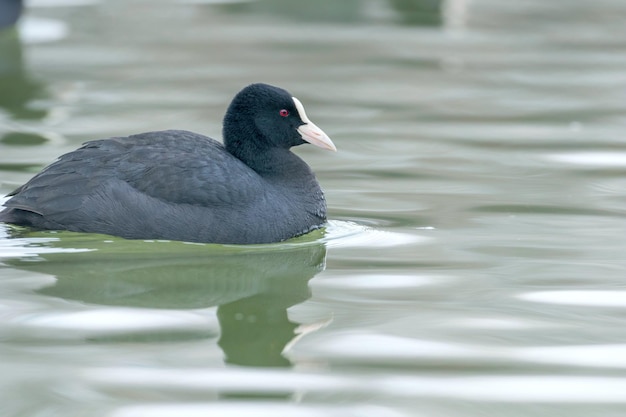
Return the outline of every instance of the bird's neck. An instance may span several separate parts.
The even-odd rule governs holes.
[[[310,168],[303,160],[286,148],[281,148],[262,146],[263,140],[247,140],[245,146],[232,137],[227,135],[227,129],[224,128],[224,140],[226,149],[260,175],[278,194],[286,196],[281,206],[285,211],[285,216],[308,216],[310,225],[318,225],[326,219],[326,204],[322,190],[314,174]]]
[[[260,175],[268,179],[287,182],[314,181],[315,177],[309,166],[299,157],[288,149],[280,148],[253,148],[247,147],[245,154],[241,153],[235,155]]]
[[[230,126],[238,121],[229,120],[224,126],[223,137],[226,150],[262,176],[275,176],[304,173],[310,173],[308,165],[287,148],[278,148],[274,146],[268,146],[268,141],[260,135],[253,127],[242,131],[242,126],[247,126],[244,124],[239,124],[236,130],[232,132]],[[242,136],[246,140],[239,140]]]

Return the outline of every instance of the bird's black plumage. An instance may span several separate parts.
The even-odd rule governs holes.
[[[300,103],[285,90],[265,84],[252,84],[236,95],[226,113],[223,127],[224,145],[208,137],[187,131],[175,130],[152,132],[87,142],[80,148],[61,157],[11,194],[4,211],[0,212],[0,221],[38,228],[102,233],[133,239],[164,239],[198,242],[249,244],[281,241],[323,226],[326,220],[326,204],[321,188],[307,164],[290,151],[290,147],[309,142],[328,149],[335,149],[329,138],[307,118]]]

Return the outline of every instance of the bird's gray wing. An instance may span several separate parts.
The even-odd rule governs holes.
[[[256,199],[262,191],[262,178],[227,151],[220,143],[202,135],[184,131],[151,132],[122,138],[113,138],[88,142],[78,149],[62,156],[35,176],[27,183],[10,194],[12,198],[5,203],[7,207],[29,211],[45,216],[53,216],[80,210],[94,193],[106,192],[115,184],[123,185],[126,194],[136,192],[165,203],[208,207],[222,207],[247,205]],[[99,196],[98,202],[106,201],[106,196]]]

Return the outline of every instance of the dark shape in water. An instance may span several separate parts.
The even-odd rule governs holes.
[[[46,138],[38,134],[29,132],[10,132],[1,137],[0,138],[0,142],[6,145],[13,146],[35,146],[40,145],[46,142]]]
[[[208,137],[192,132],[175,130],[146,133],[87,142],[79,149],[64,155],[11,194],[12,198],[5,203],[6,209],[0,213],[0,221],[42,229],[63,230],[109,234],[131,239],[161,239],[200,242],[247,244],[277,242],[303,234],[323,226],[326,220],[326,203],[321,189],[313,173],[306,163],[290,151],[291,147],[308,143],[327,149],[336,150],[330,138],[307,118],[302,104],[285,90],[265,84],[252,84],[237,94],[226,112],[223,129],[224,145]]]
[[[396,12],[401,22],[406,25],[413,26],[441,26],[443,17],[442,14],[442,0],[390,0],[391,5]]]
[[[24,65],[21,42],[17,32],[13,27],[19,17],[22,7],[21,1],[11,0],[0,0],[0,108],[4,109],[12,116],[17,119],[40,119],[46,116],[48,110],[32,107],[32,100],[45,97],[44,89],[40,83],[29,76]]]
[[[20,16],[22,12],[23,8],[23,4],[22,0],[0,0],[0,30],[12,26],[16,23]]]

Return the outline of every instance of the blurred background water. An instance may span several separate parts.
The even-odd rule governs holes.
[[[330,223],[327,230],[280,244],[245,247],[126,240],[99,235],[29,231],[0,224],[0,416],[9,416],[405,416],[623,416],[626,412],[626,137],[626,3],[620,0],[579,1],[413,0],[224,1],[216,0],[31,0],[17,24],[18,0],[0,0],[0,183],[4,196],[56,157],[90,139],[172,128],[193,130],[219,138],[223,113],[233,95],[247,83],[262,81],[285,87],[305,103],[309,116],[332,137],[340,152],[332,154],[307,147],[295,149],[315,170],[328,198]]]

